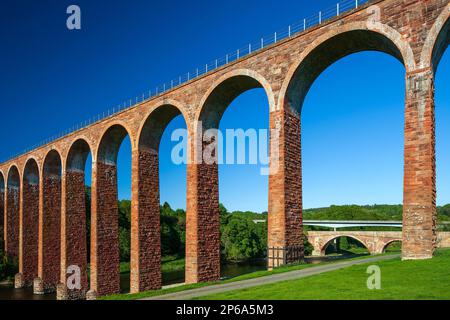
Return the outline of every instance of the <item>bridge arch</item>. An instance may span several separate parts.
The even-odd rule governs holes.
[[[356,236],[352,235],[349,235],[343,234],[341,235],[335,236],[328,239],[325,242],[321,247],[320,250],[320,255],[323,256],[325,255],[326,251],[326,250],[333,241],[338,239],[341,238],[347,237],[357,241],[363,245],[367,250],[370,253],[368,254],[373,254],[372,250],[368,244],[360,238]]]
[[[415,70],[416,66],[413,52],[408,42],[404,41],[399,33],[389,26],[380,23],[356,22],[339,26],[314,40],[301,54],[297,63],[290,67],[285,80],[281,88],[278,103],[282,108],[289,107],[294,114],[300,115],[302,106],[305,98],[312,85],[319,75],[331,65],[344,57],[354,53],[365,51],[378,51],[386,53],[394,57],[402,63],[405,67],[407,72]]]
[[[159,156],[161,139],[167,127],[177,116],[181,116],[188,129],[186,108],[180,103],[174,100],[164,100],[147,114],[139,129],[137,139],[137,149],[133,157],[133,165],[137,170],[137,179],[133,179],[133,201],[134,205],[132,209],[132,221],[133,225],[131,237],[131,278],[130,289],[132,293],[162,288],[161,257],[162,250],[160,228],[161,223],[160,216],[160,165]]]
[[[435,73],[442,57],[450,42],[450,4],[447,5],[439,16],[430,30],[422,50],[421,56],[421,60],[420,64],[421,68],[431,67]]]
[[[90,261],[91,265],[90,288],[92,296],[99,295],[101,296],[120,292],[120,274],[119,270],[120,264],[119,233],[118,192],[118,158],[119,150],[122,144],[127,137],[131,140],[132,153],[135,149],[135,140],[132,133],[124,123],[118,121],[111,124],[103,133],[97,148],[93,170],[91,196],[92,200],[91,221],[91,254]],[[129,180],[135,180],[134,176]],[[108,233],[103,231],[108,229]]]
[[[221,120],[225,112],[231,103],[242,94],[250,90],[259,88],[264,90],[269,106],[268,111],[275,110],[275,99],[270,82],[257,72],[247,69],[238,69],[227,73],[222,76],[210,86],[198,103],[198,108],[192,127],[192,138],[190,142],[190,154],[194,159],[188,163],[188,173],[186,243],[194,244],[186,247],[186,282],[191,283],[209,281],[217,281],[220,277],[220,222],[219,199],[219,181],[218,149],[212,150],[207,148],[214,144],[218,145],[219,137],[217,132]],[[203,141],[204,137],[210,139],[209,142]],[[208,158],[202,156],[204,150]],[[204,134],[208,129],[208,138]]]
[[[92,148],[86,137],[79,137],[70,145],[65,162],[65,177],[64,181],[65,187],[64,198],[65,196],[64,206],[61,218],[62,229],[61,274],[60,282],[63,284],[57,288],[61,290],[58,294],[69,299],[75,299],[84,298],[88,289],[88,274],[87,270],[88,260],[87,224],[86,177],[86,165],[92,166],[92,162],[88,163],[89,155],[92,155]],[[80,282],[81,288],[71,290],[67,290],[66,281],[67,273],[66,275],[67,266],[75,265],[79,267],[81,272],[81,277]]]
[[[402,243],[402,239],[394,239],[392,240],[391,240],[383,244],[382,248],[379,253],[381,254],[386,252],[386,250],[388,247],[390,245],[396,242]]]
[[[38,162],[34,157],[30,157],[25,164],[23,174],[22,188],[21,233],[21,247],[19,261],[19,272],[21,277],[20,281],[16,281],[16,286],[22,287],[31,285],[33,281],[38,275],[38,263],[39,257],[38,253],[39,245],[39,212],[40,190],[40,172]]]
[[[205,124],[203,129],[217,128],[224,112],[233,100],[246,91],[257,88],[262,88],[264,89],[269,102],[269,108],[271,112],[276,109],[275,97],[270,84],[263,76],[256,72],[248,69],[238,69],[227,73],[219,78],[207,91],[203,96],[198,105],[199,107],[195,119],[197,123],[201,121]]]
[[[12,258],[18,258],[19,256],[20,213],[20,205],[21,179],[20,172],[16,164],[12,164],[8,170],[8,174],[6,183],[5,206],[5,253]]]

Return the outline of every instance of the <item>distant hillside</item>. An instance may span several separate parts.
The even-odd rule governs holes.
[[[403,205],[366,205],[362,206],[358,205],[341,205],[339,206],[333,205],[329,207],[321,208],[307,209],[303,210],[303,219],[308,220],[398,220],[396,221],[402,220],[402,215]],[[438,221],[450,221],[450,203],[448,205],[437,207],[438,217]],[[249,218],[256,220],[260,220],[267,219],[267,212],[260,214],[252,212],[243,212],[238,211],[231,214]]]

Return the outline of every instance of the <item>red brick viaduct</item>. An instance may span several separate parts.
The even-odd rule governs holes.
[[[170,120],[181,113],[189,131],[190,160],[196,155],[196,133],[199,129],[217,128],[222,114],[232,100],[247,90],[254,88],[264,88],[270,107],[270,128],[280,129],[279,138],[271,142],[279,145],[279,152],[270,154],[272,162],[277,161],[280,169],[269,176],[269,247],[302,248],[302,195],[300,117],[303,101],[315,79],[329,66],[343,57],[353,53],[370,50],[380,51],[396,57],[404,66],[406,75],[404,141],[404,198],[402,255],[404,259],[424,259],[432,257],[436,243],[434,75],[450,38],[450,0],[372,0],[356,9],[206,74],[156,97],[0,165],[0,212],[4,214],[4,242],[7,253],[18,258],[20,271],[16,278],[16,286],[34,285],[35,292],[42,293],[58,289],[60,298],[82,298],[89,289],[89,296],[102,296],[119,292],[119,265],[116,155],[123,139],[128,135],[132,145],[131,293],[161,288],[161,269],[158,153],[160,137]],[[220,273],[218,165],[190,163],[187,167],[186,283],[218,280]],[[90,270],[90,287],[88,287],[84,179],[85,166],[88,153],[92,154],[92,188]],[[82,275],[81,290],[66,290],[67,268],[70,264],[80,266]],[[196,126],[198,120],[203,120],[203,128]]]

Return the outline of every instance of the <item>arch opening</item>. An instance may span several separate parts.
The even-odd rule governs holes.
[[[51,150],[47,155],[44,161],[43,170],[43,187],[42,228],[42,258],[39,277],[43,283],[41,288],[35,288],[35,293],[41,289],[45,293],[55,292],[60,279],[61,267],[61,207],[62,187],[61,183],[62,173],[62,160],[59,152],[55,150]]]
[[[38,275],[38,261],[39,235],[39,183],[40,185],[39,168],[35,159],[29,159],[25,166],[23,177],[23,187],[22,240],[22,259],[19,272],[22,274],[22,286],[31,286],[33,281]]]
[[[69,299],[77,299],[84,298],[89,288],[89,283],[88,270],[90,249],[91,195],[90,181],[91,179],[90,169],[92,165],[91,149],[88,143],[83,139],[79,139],[72,144],[67,157],[65,184],[66,184],[66,210],[63,228],[65,229],[65,246],[66,250],[63,265],[67,267],[75,265],[80,268],[81,276],[80,282],[81,288],[68,289],[67,295]],[[62,276],[66,276],[63,271]],[[62,282],[65,283],[65,278]]]
[[[448,18],[443,27],[439,33],[435,43],[433,49],[431,60],[432,66],[435,73],[437,72],[438,68],[439,65],[450,43],[450,18]]]
[[[186,184],[186,154],[174,154],[174,142],[171,136],[179,129],[184,130],[172,137],[183,139],[181,143],[185,146],[187,137],[186,122],[181,110],[173,104],[164,104],[152,111],[143,124],[139,139],[139,200],[139,232],[147,231],[149,235],[145,240],[141,237],[135,241],[139,243],[139,259],[140,263],[139,278],[132,281],[132,286],[139,287],[140,291],[158,288],[162,285],[184,282],[185,262],[185,248],[186,200],[185,196]],[[187,152],[184,148],[183,153]]]
[[[450,142],[450,125],[448,120],[450,116],[450,93],[448,89],[448,76],[450,73],[450,51],[448,48],[443,52],[436,70],[435,79],[435,102],[436,124],[436,201],[437,207],[438,223],[450,219],[450,199],[449,195],[450,189],[448,182],[450,178],[450,170],[447,164],[450,159],[450,154],[449,150]],[[446,231],[450,230],[449,225],[438,225],[440,231]],[[450,19],[446,25],[450,26]]]
[[[289,82],[285,102],[295,114],[300,115],[305,98],[314,82],[318,78],[321,73],[334,63],[343,58],[354,53],[365,51],[375,51],[387,53],[397,59],[404,65],[404,61],[401,52],[393,42],[385,36],[378,32],[367,30],[353,30],[336,35],[325,41],[317,46],[308,54],[297,68]]]
[[[329,240],[323,247],[321,251],[322,251],[322,255],[334,255],[349,256],[362,255],[366,255],[370,254],[369,250],[365,244],[359,239],[355,237],[349,236],[339,236]]]
[[[402,242],[401,240],[394,240],[392,241],[387,243],[383,248],[382,253],[399,253],[401,252]]]
[[[208,243],[208,258],[204,263],[206,268],[216,271],[208,274],[207,280],[233,276],[252,271],[256,268],[266,268],[265,263],[259,265],[248,265],[255,262],[258,264],[267,252],[267,223],[256,225],[253,221],[255,215],[266,221],[268,215],[261,215],[268,212],[268,177],[261,173],[261,168],[269,163],[263,163],[263,157],[268,155],[266,141],[260,139],[268,138],[269,120],[269,111],[272,106],[272,95],[270,87],[262,77],[250,72],[229,77],[222,80],[208,93],[198,117],[204,135],[207,130],[212,129],[203,139],[203,150],[210,159],[204,157],[202,164],[197,167],[198,188],[209,190],[207,199],[202,199],[202,204],[198,207],[199,231],[203,230],[201,225],[213,226],[214,230],[220,230],[213,242]],[[235,176],[241,177],[242,183],[236,183]],[[244,249],[244,241],[248,241],[248,246]],[[241,262],[242,268],[234,263]],[[237,239],[243,237],[242,241]]]
[[[20,228],[19,224],[20,206],[20,174],[18,169],[16,166],[12,166],[9,171],[7,180],[6,201],[6,209],[5,216],[6,214],[5,233],[6,233],[5,238],[6,240],[5,245],[5,249],[6,255],[12,259],[14,264],[19,255],[19,236]]]
[[[91,289],[100,296],[122,292],[125,293],[129,291],[130,285],[129,279],[121,273],[121,268],[129,266],[131,250],[130,246],[131,215],[130,211],[131,205],[130,198],[131,168],[126,164],[131,162],[131,151],[128,147],[131,141],[127,130],[123,125],[115,124],[106,130],[100,142],[97,155],[96,168],[96,174],[93,178],[92,200],[96,199],[92,213],[91,248]]]

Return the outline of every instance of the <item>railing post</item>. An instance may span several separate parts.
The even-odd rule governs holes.
[[[288,29],[288,36],[291,37],[291,27],[289,24]]]
[[[358,0],[355,0],[355,8],[358,8]]]
[[[323,23],[322,22],[322,11],[320,11],[319,14],[319,24]]]
[[[341,15],[340,14],[340,6],[338,2],[337,4],[337,16]]]

